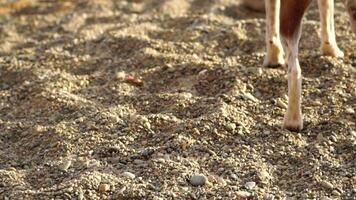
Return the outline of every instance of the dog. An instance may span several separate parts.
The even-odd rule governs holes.
[[[301,22],[304,14],[312,0],[243,0],[243,4],[252,9],[262,11],[265,7],[266,15],[266,43],[267,51],[263,66],[274,67],[286,65],[288,69],[288,106],[284,118],[283,127],[292,131],[300,131],[303,127],[303,120],[301,106],[301,93],[302,79],[301,70],[298,59],[298,47],[301,34]],[[335,57],[343,57],[343,53],[337,45],[335,37],[334,22],[334,0],[318,0],[321,26],[321,51],[323,55]],[[349,15],[352,30],[356,35],[356,0],[346,0],[345,4]]]

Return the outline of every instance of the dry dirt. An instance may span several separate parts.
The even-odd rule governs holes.
[[[303,111],[305,115],[305,129],[299,133],[282,130],[281,123],[285,110],[287,82],[285,68],[273,69],[260,67],[265,53],[264,40],[265,14],[250,11],[239,4],[238,0],[131,0],[21,1],[22,5],[6,4],[15,0],[1,0],[0,19],[0,199],[8,200],[19,199],[200,199],[356,199],[356,173],[355,90],[356,43],[348,24],[347,14],[341,1],[336,1],[336,26],[338,42],[346,57],[341,59],[319,56],[319,17],[315,1],[310,8],[303,23],[300,59],[303,72]],[[202,186],[196,187],[189,181],[194,174],[202,174],[209,180]]]

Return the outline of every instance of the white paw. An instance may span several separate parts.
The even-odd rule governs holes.
[[[264,60],[263,66],[268,67],[280,67],[285,65],[284,54],[283,50],[282,45],[271,44],[267,46],[267,52],[266,56]]]
[[[324,43],[321,47],[321,51],[323,55],[328,56],[340,58],[344,57],[344,53],[340,50],[336,44]]]
[[[302,130],[303,128],[303,121],[301,112],[294,114],[286,113],[285,117],[284,118],[283,124],[283,128],[285,128],[291,131],[295,131],[298,132]]]

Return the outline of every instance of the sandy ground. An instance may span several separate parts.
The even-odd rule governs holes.
[[[346,53],[344,60],[320,56],[318,49],[319,17],[315,1],[304,19],[300,58],[303,74],[303,111],[305,115],[305,128],[300,134],[280,129],[285,109],[287,84],[285,68],[271,69],[261,67],[265,53],[264,40],[264,14],[250,11],[234,0],[102,0],[50,1],[26,1],[23,5],[0,9],[0,106],[0,199],[8,200],[17,199],[201,199],[356,199],[356,173],[355,90],[356,43],[348,24],[346,12],[341,1],[336,1],[336,27],[339,47]],[[203,186],[195,187],[191,179],[201,176]],[[3,8],[9,0],[1,0],[0,4]]]

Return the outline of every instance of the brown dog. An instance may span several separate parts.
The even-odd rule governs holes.
[[[267,53],[264,62],[264,66],[280,66],[286,64],[288,67],[288,107],[284,119],[283,126],[288,129],[297,131],[303,129],[303,122],[301,108],[301,80],[302,82],[301,70],[298,59],[298,46],[301,33],[301,20],[305,12],[312,0],[244,0],[244,4],[249,7],[256,10],[261,10],[265,6],[266,14],[266,39]],[[343,53],[338,47],[336,43],[334,27],[334,0],[318,0],[320,14],[321,28],[321,50],[324,55],[336,57],[343,57]],[[352,30],[356,33],[356,0],[346,0],[346,5],[350,18]],[[285,50],[285,59],[284,57]]]

